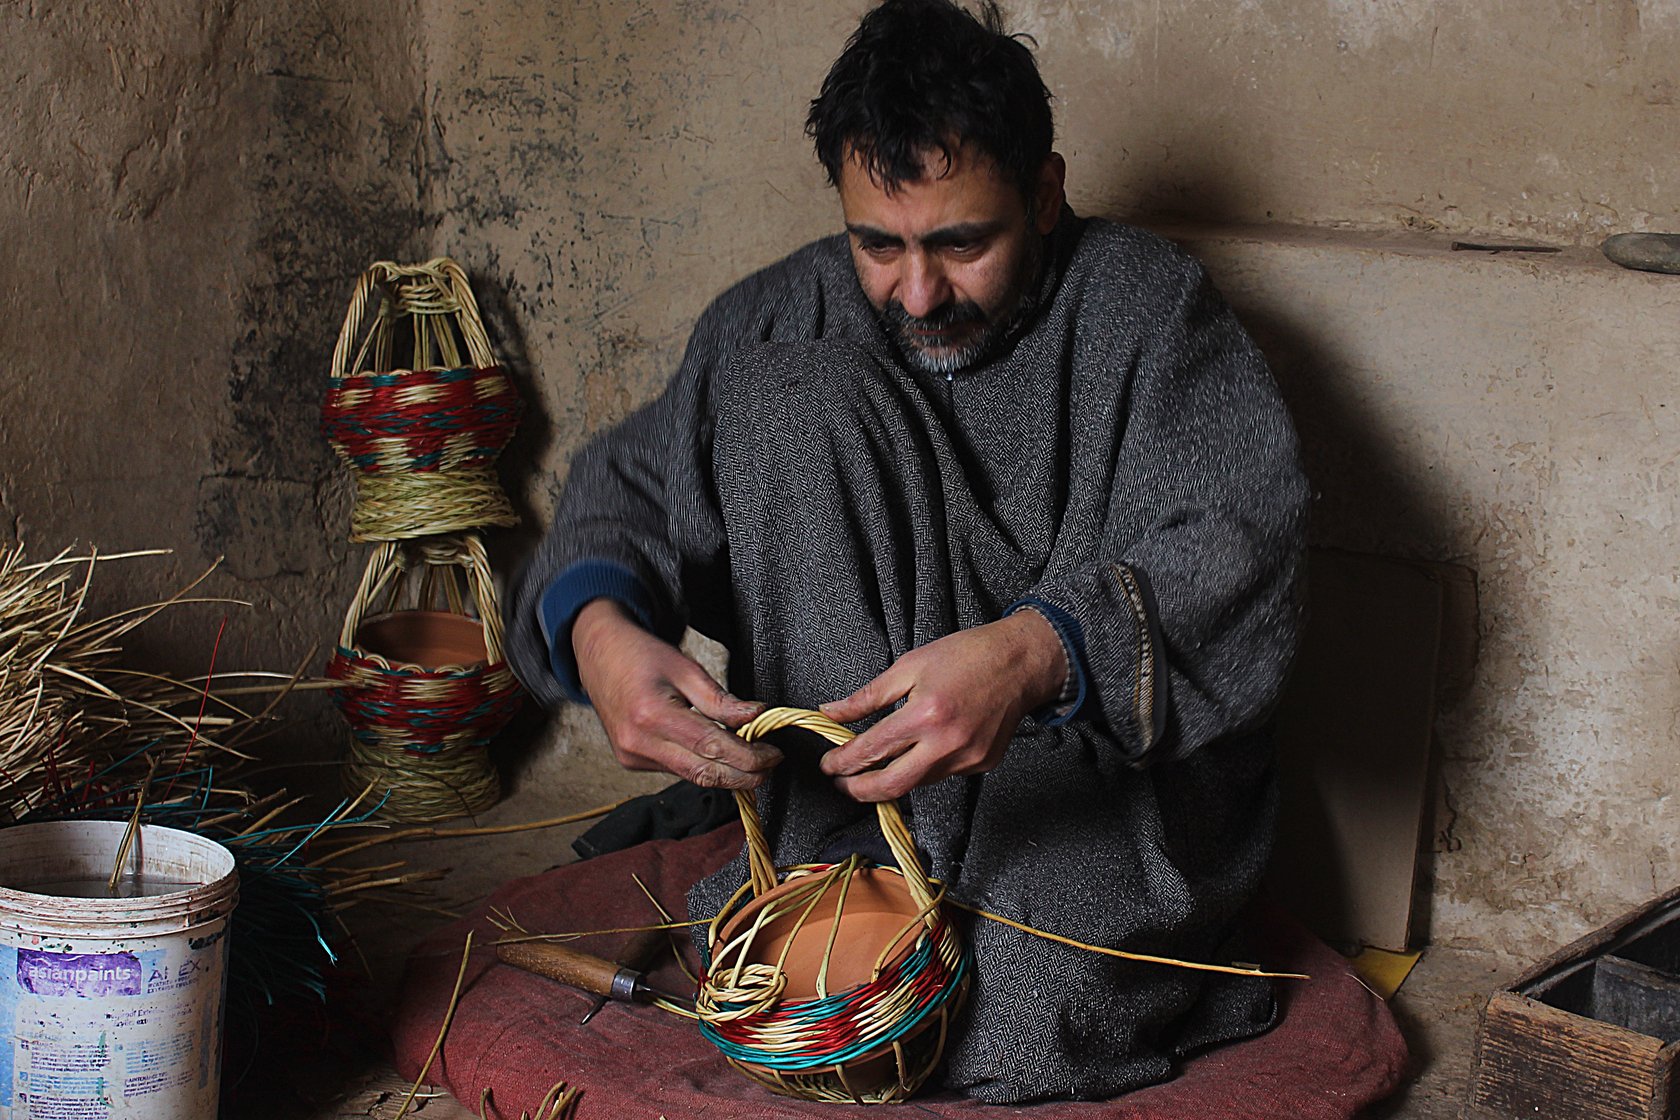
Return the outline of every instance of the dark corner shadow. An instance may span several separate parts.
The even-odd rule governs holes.
[[[553,439],[554,423],[544,408],[538,373],[532,366],[519,313],[506,288],[493,279],[477,278],[473,286],[493,352],[525,404],[518,427],[498,463],[498,472],[520,522],[515,528],[497,532],[490,544],[498,559],[522,560],[539,538],[547,510],[539,511],[530,499],[533,492],[546,493],[547,488],[539,483],[541,456]]]
[[[1360,399],[1358,380],[1369,375],[1341,359],[1336,343],[1322,327],[1246,306],[1241,298],[1231,298],[1234,309],[1266,357],[1300,437],[1303,463],[1313,491],[1310,539],[1317,546],[1369,552],[1401,559],[1421,561],[1439,560],[1438,543],[1446,536],[1443,516],[1431,506],[1429,490],[1423,479],[1412,477],[1397,444],[1398,433]]]
[[[1159,167],[1155,176],[1140,183],[1125,197],[1114,200],[1112,218],[1148,228],[1188,225],[1212,226],[1250,223],[1260,217],[1245,208],[1244,201],[1255,196],[1252,179],[1241,166],[1230,163],[1222,149],[1187,142],[1183,137],[1155,140],[1145,135],[1131,138],[1128,146],[1134,151],[1171,148],[1171,167]]]
[[[1239,294],[1231,304],[1265,355],[1296,426],[1313,498],[1309,538],[1319,563],[1438,563],[1445,517],[1427,483],[1408,466],[1391,423],[1365,402],[1359,380],[1370,375],[1342,359],[1336,341],[1322,325],[1245,305]],[[1325,666],[1325,643],[1342,643],[1325,677],[1333,677],[1349,663],[1383,665],[1398,678],[1422,677],[1408,702],[1379,685],[1367,711],[1344,711],[1352,722],[1376,729],[1366,742],[1372,746],[1398,723],[1420,721],[1427,730],[1398,749],[1414,755],[1373,761],[1356,776],[1330,780],[1362,797],[1386,789],[1398,807],[1406,797],[1420,797],[1416,867],[1413,882],[1394,884],[1394,892],[1410,891],[1410,943],[1422,945],[1429,941],[1432,903],[1434,815],[1438,804],[1438,747],[1428,729],[1442,691],[1442,650],[1461,639],[1447,632],[1457,617],[1442,599],[1438,619],[1423,605],[1357,603],[1350,609],[1380,617],[1383,610],[1413,611],[1399,619],[1400,627],[1439,628],[1437,640],[1405,647],[1394,627],[1315,619],[1311,612],[1347,602],[1348,568],[1337,571],[1340,598],[1315,592],[1309,563],[1308,609],[1301,664]],[[1331,816],[1347,817],[1348,805],[1327,805],[1315,782],[1291,781],[1285,770],[1285,828],[1322,838]],[[1376,869],[1355,863],[1350,853],[1330,853],[1323,862],[1335,882],[1347,883]],[[1351,918],[1352,901],[1334,896],[1333,887],[1323,909]],[[1314,695],[1313,682],[1295,679],[1288,694]],[[1403,839],[1404,812],[1390,822]],[[1394,778],[1421,777],[1421,788]],[[1389,578],[1377,575],[1373,587]]]
[[[531,496],[550,492],[539,465],[553,438],[555,425],[545,409],[537,371],[533,368],[518,306],[493,266],[474,277],[473,286],[493,352],[525,404],[518,429],[498,461],[498,474],[519,519],[517,526],[487,533],[486,546],[501,594],[505,614],[527,560],[539,542],[548,511],[538,510]],[[497,739],[491,748],[506,790],[511,792],[549,721],[548,714],[530,698]]]

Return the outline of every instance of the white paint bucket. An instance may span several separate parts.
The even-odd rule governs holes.
[[[143,825],[124,864],[125,883],[148,894],[111,898],[106,888],[127,825],[123,822],[66,821],[0,828],[0,1120],[215,1120],[218,1104],[228,921],[239,894],[233,855],[223,846],[190,832]],[[82,883],[89,893],[106,897],[72,897]]]

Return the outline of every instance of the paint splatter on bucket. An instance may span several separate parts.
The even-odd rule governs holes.
[[[156,826],[140,827],[112,892],[107,887],[127,827],[123,822],[67,821],[0,828],[0,1120],[215,1120],[218,1104],[228,921],[239,895],[233,855],[221,845],[192,833]]]

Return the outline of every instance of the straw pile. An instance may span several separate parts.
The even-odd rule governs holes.
[[[199,701],[199,690],[180,683],[116,666],[119,639],[169,605],[185,601],[197,582],[169,600],[130,609],[93,621],[83,617],[94,570],[101,561],[159,554],[147,552],[100,558],[95,554],[73,556],[67,551],[44,563],[27,563],[21,545],[0,550],[0,784],[0,820],[19,821],[38,807],[55,792],[112,762],[126,742],[175,740],[185,760],[220,748],[220,734],[235,722],[226,711],[208,712],[195,723],[181,709]]]
[[[261,794],[241,775],[250,760],[244,749],[278,725],[272,710],[298,682],[297,675],[266,672],[215,675],[213,649],[207,676],[197,681],[181,681],[124,667],[119,640],[164,609],[190,602],[233,602],[189,597],[209,574],[164,600],[89,619],[86,608],[95,571],[110,561],[163,554],[155,551],[106,556],[62,552],[47,562],[28,563],[21,545],[0,550],[0,825],[62,819],[123,819],[184,829],[223,843],[235,854],[241,878],[241,902],[234,912],[229,1003],[271,1003],[288,994],[326,995],[325,976],[337,959],[341,911],[368,897],[385,899],[433,873],[408,873],[399,863],[360,868],[336,862],[343,831],[370,823],[369,795],[347,798],[323,818],[297,820],[303,799],[287,799],[284,789]],[[261,712],[247,712],[230,698],[267,694],[271,700]]]

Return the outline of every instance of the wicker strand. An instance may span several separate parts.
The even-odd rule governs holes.
[[[471,533],[402,543],[385,541],[374,549],[345,617],[326,675],[344,683],[332,696],[352,731],[344,782],[350,789],[374,788],[384,793],[379,815],[400,821],[423,822],[447,820],[487,808],[500,797],[500,781],[487,747],[521,703],[521,691],[503,656],[504,639],[498,601],[482,539]],[[420,666],[394,659],[362,645],[360,635],[376,603],[392,612],[417,582],[423,608],[441,592],[454,614],[473,619],[484,645],[484,660],[461,666]],[[462,614],[463,598],[470,598],[476,618]]]
[[[478,307],[463,270],[450,258],[438,257],[418,265],[403,265],[390,261],[374,262],[359,278],[332,356],[331,374],[336,380],[351,373],[350,353],[372,297],[384,286],[394,292],[394,298],[382,296],[375,322],[369,325],[355,357],[357,369],[370,355],[380,368],[389,368],[390,351],[379,352],[379,345],[389,346],[390,324],[399,317],[412,316],[422,321],[434,316],[452,316],[461,332],[472,362],[482,367],[495,364]]]
[[[497,803],[501,794],[500,776],[481,748],[467,747],[421,755],[407,754],[352,738],[344,773],[345,788],[370,785],[384,793],[377,815],[385,819],[415,824],[450,820],[480,812]]]
[[[360,543],[416,539],[493,526],[514,526],[519,519],[492,469],[462,469],[449,472],[397,472],[363,473],[356,475],[356,502],[352,514],[350,540]]]
[[[426,575],[439,568],[455,568],[463,575],[484,627],[487,660],[492,663],[503,661],[504,633],[497,597],[483,540],[475,534],[468,533],[405,543],[384,542],[372,553],[339,634],[340,646],[354,645],[356,633],[375,602],[385,595],[387,612],[392,609],[410,572],[419,567]],[[429,593],[430,588],[422,588],[422,595]]]
[[[695,1004],[701,1031],[740,1070],[775,1091],[811,1099],[879,1103],[901,1100],[914,1092],[937,1062],[946,1016],[965,999],[972,966],[952,927],[944,923],[924,931],[906,948],[897,938],[898,951],[878,968],[874,979],[843,992],[812,998],[788,999],[779,964],[715,969],[705,977]],[[798,910],[797,927],[853,867],[849,864],[806,871],[815,881],[813,892],[782,899],[769,921]],[[872,1060],[884,1051],[895,1056],[896,1075],[860,1083],[846,1075],[855,1062]],[[918,1060],[913,1064],[904,1052],[911,1037]]]
[[[700,986],[694,1010],[702,1032],[742,1072],[777,1092],[812,1100],[880,1104],[905,1099],[921,1085],[940,1059],[949,1014],[965,1000],[973,965],[954,928],[941,914],[943,888],[927,878],[900,810],[890,801],[876,806],[881,827],[899,867],[864,870],[858,855],[836,865],[791,868],[779,876],[752,796],[736,793],[747,842],[750,878],[712,921],[708,930],[711,966]],[[915,912],[878,953],[870,980],[842,992],[829,991],[829,965],[854,877],[862,873],[900,876]],[[812,996],[789,997],[784,969],[789,951],[826,899],[833,910]],[[812,732],[837,745],[851,740],[853,732],[818,712],[774,707],[736,731],[748,741],[791,727]],[[753,961],[754,947],[767,927],[791,919],[775,961]],[[759,900],[751,923],[724,942],[723,926],[749,895]],[[882,1055],[892,1060],[888,1077],[861,1073],[860,1060],[876,1068]]]
[[[464,272],[448,258],[436,258],[418,266],[376,261],[358,280],[336,342],[322,414],[322,430],[345,464],[358,473],[358,500],[352,527],[353,540],[381,542],[518,522],[510,503],[495,477],[494,463],[514,433],[523,406],[510,379],[495,363],[479,310]],[[397,369],[396,337],[405,327],[410,340],[409,369]]]
[[[921,864],[912,838],[895,800],[877,803],[877,813],[882,832],[916,902],[925,909],[932,907],[934,891]],[[751,741],[788,727],[794,727],[815,733],[835,745],[842,745],[856,736],[854,732],[819,712],[789,707],[776,707],[767,710],[737,730],[737,737]],[[736,799],[746,833],[755,897],[773,888],[776,882],[774,863],[753,796],[737,790]]]

